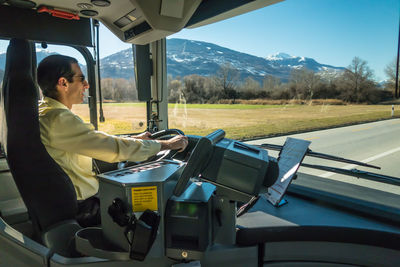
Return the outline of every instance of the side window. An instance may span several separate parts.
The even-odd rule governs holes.
[[[0,143],[2,147],[0,148],[2,149],[7,146],[6,145],[6,129],[7,129],[6,125],[6,121],[4,116],[3,101],[3,95],[2,90],[5,67],[6,57],[6,52],[9,42],[8,40],[0,40],[0,92]]]
[[[98,125],[99,130],[112,134],[121,134],[141,132],[146,129],[146,108],[145,103],[138,103],[137,94],[134,78],[133,59],[131,45],[126,45],[126,47],[119,47],[107,48],[104,57],[100,51],[101,64],[100,75],[101,79],[102,99],[102,110],[100,110],[100,105],[97,103]],[[46,57],[53,54],[60,54],[70,56],[76,58],[84,75],[87,77],[87,64],[83,56],[75,49],[67,46],[55,45],[49,45],[45,49],[39,44],[36,45],[37,60],[38,64]],[[86,122],[90,122],[90,112],[88,104],[88,90],[86,90],[83,104],[74,104],[71,110]],[[99,120],[102,113],[105,120],[103,121]],[[96,100],[100,101],[99,94]]]
[[[3,79],[4,75],[5,66],[6,58],[6,52],[9,42],[8,40],[0,40],[0,85],[2,86]]]
[[[112,134],[119,134],[138,133],[146,130],[146,104],[142,102],[138,102],[133,61],[133,56],[132,45],[127,43],[123,43],[108,30],[104,25],[100,25],[100,68],[102,99],[102,106],[105,122],[99,122],[99,130]],[[100,116],[100,109],[97,114]]]

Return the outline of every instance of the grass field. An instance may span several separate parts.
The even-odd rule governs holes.
[[[245,105],[213,104],[169,104],[169,128],[179,128],[187,134],[205,135],[217,129],[224,129],[228,138],[241,139],[246,139],[326,128],[350,124],[391,118],[391,105]],[[104,115],[107,121],[99,124],[99,129],[110,134],[140,132],[146,129],[145,103],[108,103],[103,105]],[[87,105],[74,105],[73,111],[85,120],[89,122],[89,111]],[[394,116],[400,118],[400,107],[396,105]]]

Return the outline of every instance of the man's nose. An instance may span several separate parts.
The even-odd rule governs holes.
[[[85,79],[83,86],[84,84],[84,89],[87,90],[85,89],[89,89],[90,85],[89,84]]]

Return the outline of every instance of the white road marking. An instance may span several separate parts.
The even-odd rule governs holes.
[[[400,147],[396,147],[398,148],[395,148],[377,155],[371,157],[363,160],[360,162],[367,163],[375,160],[389,155],[396,152],[400,151]],[[322,177],[327,178],[337,173],[327,172],[320,175],[318,176]],[[358,165],[350,164],[343,167],[341,168],[349,170],[356,167]]]

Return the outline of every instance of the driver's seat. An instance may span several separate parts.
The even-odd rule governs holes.
[[[7,50],[6,64],[2,92],[2,98],[6,125],[2,126],[3,139],[2,141],[12,175],[26,206],[33,225],[36,240],[42,243],[55,252],[64,256],[75,256],[74,243],[74,234],[80,227],[75,220],[77,212],[77,202],[75,190],[70,179],[58,164],[50,156],[41,141],[38,114],[38,88],[33,78],[33,68],[36,68],[32,55],[34,46],[28,40],[12,39]]]

